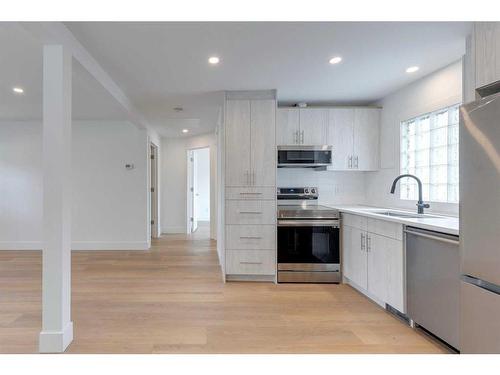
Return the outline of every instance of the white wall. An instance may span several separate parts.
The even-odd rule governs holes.
[[[215,133],[183,138],[162,138],[161,163],[161,182],[162,186],[161,195],[161,215],[162,219],[161,224],[162,233],[186,233],[187,229],[187,151],[190,149],[210,147],[210,176],[210,211],[211,215],[210,222],[210,226],[211,238],[216,238],[217,229],[216,210],[217,204],[216,199],[217,183],[216,185],[217,167],[216,161],[217,151],[217,145]]]
[[[277,174],[277,187],[318,187],[319,197],[318,203],[323,204],[365,204],[365,172],[347,172],[325,171],[316,171],[311,169],[299,168],[279,168]]]
[[[0,123],[0,249],[41,249],[42,229],[42,195],[43,191],[42,180],[42,149],[41,124],[33,122]]]
[[[410,209],[416,209],[414,201],[399,200],[399,185],[394,195],[389,193],[393,179],[399,175],[400,135],[400,122],[408,119],[458,103],[462,102],[462,61],[458,61],[421,79],[388,96],[375,104],[382,107],[381,119],[380,148],[381,171],[366,173],[366,193],[367,203],[371,205]],[[428,211],[440,212],[451,214],[458,214],[458,204],[430,203],[431,207]]]
[[[147,164],[148,147],[146,131],[137,129],[134,125],[124,122],[73,122],[73,194],[72,249],[148,249]],[[1,122],[0,130],[0,249],[41,249],[42,227],[42,127],[40,122]],[[135,164],[135,168],[129,171],[124,168],[127,163]]]
[[[198,149],[193,152],[196,164],[196,167],[194,172],[195,184],[195,194],[198,194],[195,197],[195,215],[198,221],[210,221],[210,148],[204,148],[202,149]]]

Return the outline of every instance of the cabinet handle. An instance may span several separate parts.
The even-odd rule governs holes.
[[[256,236],[240,236],[240,239],[253,239],[258,240],[262,239],[262,237]]]
[[[361,251],[364,251],[365,249],[365,237],[364,233],[361,233],[360,235],[361,239],[361,243],[360,248],[361,246]]]
[[[256,174],[254,170],[252,173],[252,185],[255,185]]]
[[[304,142],[304,132],[302,129],[301,134],[301,144],[305,143]]]
[[[243,195],[261,195],[264,193],[260,192],[241,192],[238,194]]]
[[[241,211],[238,213],[243,214],[262,214],[262,212],[260,211]]]
[[[371,252],[371,238],[368,234],[366,237],[367,244],[366,247],[367,252]]]
[[[240,264],[244,264],[255,265],[259,265],[263,263],[261,262],[255,262],[241,261]]]
[[[349,156],[348,159],[348,169],[352,168],[352,156]]]
[[[297,144],[299,143],[298,131],[295,131],[294,134],[294,143]]]
[[[354,159],[355,164],[354,168],[358,169],[358,156],[355,156]]]

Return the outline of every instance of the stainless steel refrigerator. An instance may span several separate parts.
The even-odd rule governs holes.
[[[460,298],[460,348],[462,353],[500,353],[500,92],[460,107],[460,126],[459,131],[460,145],[460,247],[461,265]]]

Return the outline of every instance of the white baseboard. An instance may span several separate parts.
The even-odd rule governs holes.
[[[81,251],[104,250],[148,250],[150,246],[148,245],[148,241],[126,241],[122,242],[116,241],[76,241],[72,243],[72,251]]]
[[[39,336],[39,353],[60,353],[64,352],[69,345],[73,340],[73,322],[69,322],[66,326],[62,331],[42,331]]]
[[[186,227],[181,226],[177,226],[175,227],[167,227],[162,229],[162,234],[186,234]]]
[[[0,250],[41,250],[42,248],[42,241],[0,241]]]
[[[150,248],[150,244],[146,241],[76,241],[72,243],[72,250],[77,251],[106,250],[147,250]],[[0,241],[0,251],[4,251],[11,250],[15,251],[20,250],[41,250],[43,246],[42,241],[24,241],[4,242]]]

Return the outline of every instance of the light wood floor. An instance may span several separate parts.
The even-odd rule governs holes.
[[[190,238],[182,235],[169,235],[155,241],[150,252],[116,251],[73,252],[73,286],[72,314],[75,338],[67,352],[73,353],[441,353],[447,350],[423,334],[411,329],[346,285],[305,285],[258,283],[222,283],[214,242],[204,238],[199,232]],[[22,251],[0,252],[0,353],[37,353],[37,340],[41,325],[41,252]]]

